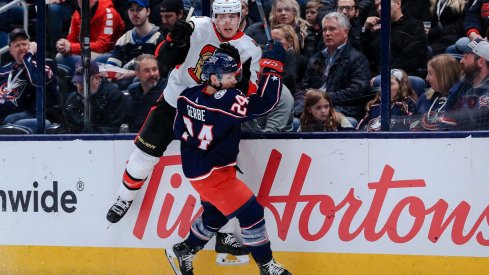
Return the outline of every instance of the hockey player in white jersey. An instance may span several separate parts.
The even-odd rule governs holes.
[[[111,206],[107,214],[107,220],[112,223],[117,223],[127,212],[138,192],[174,137],[172,128],[175,115],[176,99],[185,88],[201,83],[202,68],[204,61],[213,54],[222,42],[228,42],[239,50],[239,57],[233,56],[236,60],[240,60],[243,78],[237,86],[242,91],[246,91],[248,95],[256,92],[261,50],[250,37],[239,30],[239,23],[241,19],[241,0],[214,0],[212,7],[212,18],[204,17],[191,17],[189,21],[178,21],[165,40],[158,46],[156,53],[160,66],[175,67],[170,73],[167,86],[154,107],[152,107],[142,127],[135,140],[136,148],[131,155],[124,171],[116,202]],[[229,234],[221,233],[216,235],[216,251],[218,255],[217,262],[221,264],[242,264],[249,261],[246,250]],[[233,254],[238,260],[227,260],[226,254]]]

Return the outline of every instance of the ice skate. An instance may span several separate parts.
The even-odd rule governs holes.
[[[183,242],[176,244],[171,248],[165,250],[166,256],[170,264],[176,275],[193,275],[193,259],[195,255],[187,244]]]
[[[128,201],[122,200],[119,195],[116,201],[109,210],[106,217],[109,222],[113,223],[117,223],[127,212],[132,203],[132,201]]]
[[[260,271],[260,275],[293,275],[289,271],[285,269],[282,265],[278,263],[272,258],[272,260],[267,263],[261,264],[263,263],[257,263]]]
[[[233,235],[229,233],[223,233],[217,232],[216,237],[216,243],[215,250],[217,254],[216,260],[217,264],[222,265],[241,265],[249,263],[249,253],[245,247],[239,243]]]

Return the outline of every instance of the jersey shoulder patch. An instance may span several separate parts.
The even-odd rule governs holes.
[[[215,100],[216,99],[220,99],[226,94],[227,90],[221,90],[217,91],[214,95]]]

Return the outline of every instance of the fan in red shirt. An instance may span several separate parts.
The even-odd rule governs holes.
[[[90,21],[89,25],[91,57],[100,59],[102,54],[107,54],[106,59],[110,56],[108,54],[113,48],[118,38],[124,33],[125,29],[124,23],[119,14],[115,9],[111,0],[90,0]],[[79,8],[74,13],[71,21],[70,30],[66,39],[63,38],[57,41],[56,46],[58,53],[56,57],[57,63],[67,66],[73,73],[75,64],[80,60],[81,48],[80,36],[81,28],[81,13]],[[78,0],[78,6],[81,7],[81,0]]]

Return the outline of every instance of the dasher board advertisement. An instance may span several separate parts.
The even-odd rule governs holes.
[[[344,253],[489,257],[489,186],[488,182],[489,138],[442,139],[359,139],[289,140],[245,140],[241,142],[238,164],[243,173],[238,175],[253,191],[265,209],[266,225],[274,251]],[[178,141],[172,143],[141,190],[126,216],[118,223],[110,226],[105,216],[116,197],[126,162],[135,147],[130,140],[72,140],[68,141],[6,141],[0,143],[1,205],[0,245],[160,248],[169,247],[186,237],[191,223],[201,212],[199,198],[182,173]],[[212,241],[205,249],[213,249]]]

